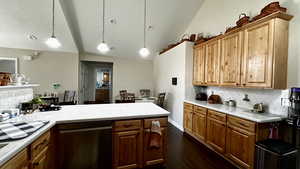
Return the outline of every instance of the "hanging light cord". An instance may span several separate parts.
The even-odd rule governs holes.
[[[103,11],[102,16],[103,16],[102,21],[102,41],[104,44],[105,34],[105,20],[104,22],[105,18],[105,0],[101,0],[103,1],[103,5],[102,3],[103,7],[102,13]]]
[[[147,4],[147,0],[144,0],[144,48],[146,48],[146,18],[147,10],[146,6]]]
[[[55,0],[52,0],[52,37],[55,37],[54,30],[55,24],[54,19],[55,21],[55,13],[54,15],[55,11]]]

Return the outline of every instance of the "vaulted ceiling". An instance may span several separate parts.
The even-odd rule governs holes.
[[[1,0],[0,13],[1,26],[0,27],[0,47],[19,48],[42,50],[51,50],[43,42],[50,36],[51,26],[51,0]],[[96,48],[101,40],[102,22],[102,0],[60,0],[56,5],[56,34],[62,45],[59,51],[100,54]],[[138,51],[143,45],[143,0],[106,0],[106,18],[105,22],[106,32],[105,38],[107,42],[113,49],[105,55],[112,56],[134,58],[139,57]],[[147,26],[152,26],[147,31],[147,46],[151,51],[151,55],[153,56],[169,43],[173,42],[178,39],[184,31],[200,7],[202,0],[147,0],[148,8]],[[35,40],[30,40],[27,36],[31,34],[35,35],[39,39]]]

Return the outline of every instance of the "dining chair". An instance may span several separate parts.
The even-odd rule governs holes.
[[[140,92],[140,96],[143,98],[149,98],[150,96],[150,94],[151,90],[149,89],[141,89]]]
[[[163,108],[164,106],[164,102],[166,94],[167,93],[159,93],[158,96],[157,101],[157,105]]]
[[[121,90],[119,91],[120,95],[120,100],[127,100],[127,94],[128,96],[127,90]]]
[[[74,90],[66,90],[64,94],[64,98],[63,102],[60,102],[60,105],[75,105],[76,103],[76,91]]]

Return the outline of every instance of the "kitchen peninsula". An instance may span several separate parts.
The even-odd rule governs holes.
[[[151,103],[133,103],[131,104],[116,104],[94,105],[85,105],[63,106],[61,111],[45,112],[39,112],[15,118],[10,122],[26,122],[43,120],[44,121],[49,121],[49,123],[28,137],[20,140],[6,143],[0,150],[0,169],[7,169],[11,167],[10,165],[21,168],[61,168],[53,165],[54,162],[60,164],[59,158],[62,158],[62,154],[56,150],[63,151],[57,148],[61,145],[57,140],[61,141],[60,133],[65,133],[69,134],[73,131],[84,131],[87,133],[92,132],[97,127],[90,127],[96,123],[111,122],[111,129],[109,133],[112,137],[112,153],[113,168],[132,167],[141,167],[150,165],[165,164],[166,145],[167,119],[169,112]],[[150,130],[152,121],[159,121],[162,135],[160,140],[159,147],[155,149],[148,148],[148,143],[150,140],[151,130]],[[82,127],[75,130],[66,130],[66,126],[75,125]],[[73,144],[71,141],[73,136],[68,135],[63,142],[68,142],[67,146]],[[56,128],[64,128],[64,131],[61,131]],[[88,134],[84,140],[89,140]],[[108,145],[98,145],[100,146],[108,147]],[[80,149],[82,144],[76,148]],[[99,156],[102,157],[107,154]],[[83,142],[87,143],[88,141]]]

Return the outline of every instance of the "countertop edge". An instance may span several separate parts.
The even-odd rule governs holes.
[[[264,120],[256,119],[252,117],[246,117],[241,114],[241,115],[239,114],[230,112],[222,109],[216,108],[215,107],[202,104],[198,103],[197,102],[190,99],[184,99],[184,103],[185,102],[199,106],[203,107],[216,111],[224,113],[228,115],[234,116],[240,118],[254,122],[259,123],[265,123],[278,122],[283,120],[286,118],[279,116],[279,115],[275,117],[275,116],[271,118],[272,117],[268,117],[269,119]],[[237,108],[242,110],[244,108]],[[262,115],[263,117],[263,114],[259,114],[257,115]]]

